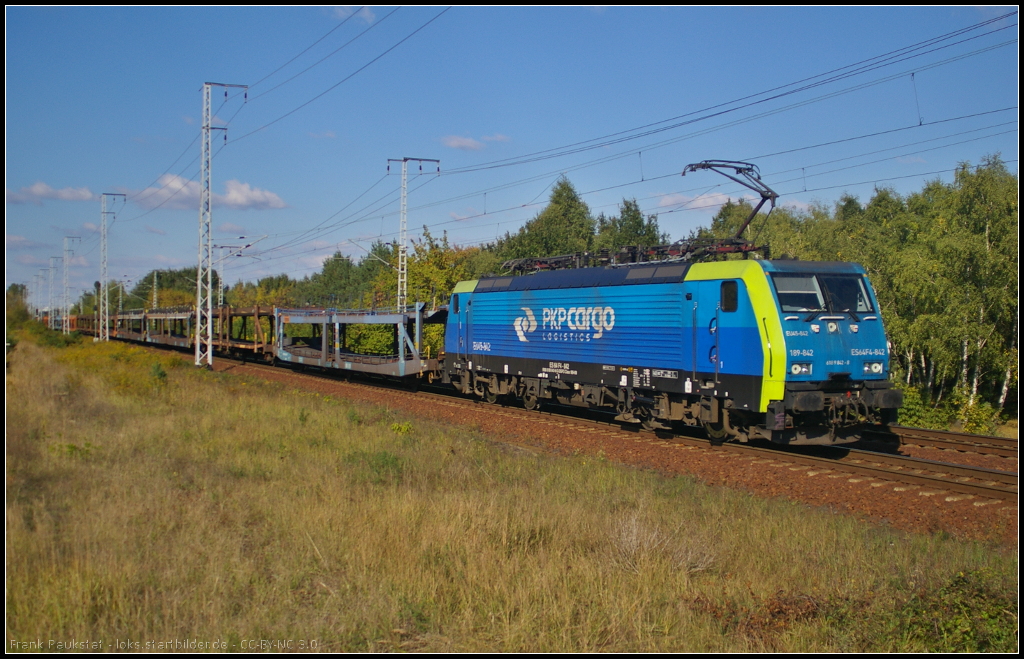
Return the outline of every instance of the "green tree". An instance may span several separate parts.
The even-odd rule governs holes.
[[[21,327],[29,320],[30,316],[27,305],[27,288],[24,284],[14,283],[9,285],[6,291],[6,325],[8,330]]]
[[[256,283],[248,282],[237,282],[226,294],[226,302],[235,307],[271,306],[286,307],[298,306],[294,294],[296,282],[285,274],[260,278]]]
[[[596,220],[596,234],[594,242],[594,249],[609,249],[614,250],[624,246],[648,246],[664,244],[670,240],[668,234],[660,231],[656,215],[652,214],[644,217],[635,199],[623,200],[617,216],[606,217],[603,213]]]
[[[187,306],[196,304],[196,267],[188,267],[175,270],[154,270],[149,272],[139,280],[125,299],[125,309],[153,308],[154,274],[157,291],[157,306],[162,308],[176,306]],[[215,296],[222,283],[219,274],[215,269],[212,274],[213,291]]]
[[[529,221],[514,235],[508,234],[498,242],[497,253],[504,259],[550,256],[586,251],[593,247],[595,224],[588,206],[584,203],[570,182],[562,176],[554,186],[547,207],[533,219]]]
[[[359,298],[364,286],[364,277],[350,257],[337,252],[323,262],[321,271],[306,278],[297,284],[295,293],[304,304],[332,307],[351,307]]]

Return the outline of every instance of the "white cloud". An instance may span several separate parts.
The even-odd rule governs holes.
[[[94,233],[99,231],[99,227],[95,224],[90,222],[87,222],[82,225],[83,230],[87,232],[92,232]]]
[[[661,197],[658,203],[658,207],[662,208],[670,206],[685,204],[694,198],[680,194],[669,194]]]
[[[118,258],[119,266],[125,269],[135,269],[145,271],[152,270],[155,263],[161,267],[171,268],[180,267],[188,265],[195,267],[195,255],[192,255],[191,259],[187,261],[177,258],[169,257],[165,255],[157,255],[155,256],[123,256]]]
[[[232,223],[226,222],[221,224],[217,227],[217,231],[224,233],[243,234],[245,233],[244,227]]]
[[[42,244],[31,241],[20,235],[6,235],[6,248],[9,250],[30,249],[43,246]]]
[[[98,198],[87,187],[55,189],[42,181],[38,181],[31,186],[21,188],[17,193],[6,189],[6,197],[7,203],[32,203],[40,205],[44,199],[50,199],[66,201],[92,201]]]
[[[308,270],[312,271],[321,270],[324,262],[334,254],[332,253],[322,253],[324,254],[301,255],[295,258],[295,262],[298,266],[297,270]]]
[[[164,255],[156,255],[152,260],[164,265],[173,266],[188,263],[177,257],[171,257]],[[193,265],[196,263],[192,260],[189,264]]]
[[[257,188],[253,188],[247,183],[242,183],[236,180],[228,180],[225,185],[227,194],[222,197],[214,195],[215,201],[236,209],[258,209],[285,208],[286,204],[277,194]]]
[[[908,157],[897,157],[896,161],[902,164],[918,164],[928,162],[924,159],[916,156],[912,156]]]
[[[38,266],[45,267],[49,265],[49,260],[44,258],[40,258],[27,254],[20,254],[15,260],[19,265]]]
[[[182,119],[185,123],[189,125],[193,125],[195,123],[195,119],[193,117],[185,115],[182,115]]]
[[[485,145],[481,142],[469,137],[453,136],[447,136],[441,139],[443,145],[447,147],[463,150],[479,150],[483,149]]]
[[[336,18],[342,19],[347,18],[354,13],[368,24],[373,22],[375,15],[369,7],[365,6],[358,9],[353,6],[338,6],[334,8],[334,14]]]
[[[318,139],[333,139],[337,137],[336,133],[332,130],[328,130],[321,133],[317,133],[309,132],[308,134],[311,138]]]
[[[165,174],[158,179],[158,187],[148,188],[136,194],[134,200],[139,205],[149,209],[160,207],[172,209],[189,210],[198,209],[200,196],[200,183],[172,174]],[[269,191],[251,187],[248,183],[242,183],[236,180],[230,180],[225,183],[226,195],[213,194],[213,207],[222,206],[237,209],[255,209],[260,210],[286,207],[285,202],[276,194]]]
[[[449,213],[451,218],[456,221],[463,221],[477,217],[481,214],[478,210],[472,207],[468,207],[466,210],[467,215],[461,215],[453,211]]]
[[[481,137],[482,141],[495,142],[506,142],[510,141],[511,137],[499,133],[489,136],[485,136]]]
[[[708,210],[716,210],[731,200],[738,201],[744,199],[750,203],[757,203],[761,198],[750,195],[743,195],[736,197],[719,193],[714,193],[695,196],[689,196],[676,193],[662,196],[658,203],[658,207],[667,210],[677,210],[685,208]]]
[[[164,174],[157,181],[157,187],[147,188],[134,195],[133,201],[137,204],[148,209],[159,207],[171,209],[198,209],[200,188],[199,183],[174,174]]]
[[[152,233],[159,235],[167,235],[166,231],[146,225],[146,231]]]

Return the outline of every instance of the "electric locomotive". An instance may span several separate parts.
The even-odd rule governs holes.
[[[463,393],[474,393],[493,402],[500,396],[515,396],[531,409],[546,400],[577,406],[613,408],[619,421],[640,423],[649,428],[664,429],[675,423],[704,426],[713,442],[762,438],[785,444],[831,444],[858,440],[862,429],[895,422],[903,394],[889,384],[888,349],[878,305],[862,267],[850,263],[744,260],[707,263],[667,262],[543,272],[521,277],[495,277],[460,283],[451,297],[445,336],[445,378]]]

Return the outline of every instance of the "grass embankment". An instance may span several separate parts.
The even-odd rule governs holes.
[[[23,340],[11,354],[7,380],[7,641],[68,640],[165,642],[180,639],[227,642],[230,650],[261,638],[329,650],[661,651],[1016,650],[1016,552],[948,538],[907,536],[841,516],[613,465],[601,460],[534,455],[490,442],[482,436],[391,413],[196,369],[178,359],[117,344],[85,344],[53,350]]]

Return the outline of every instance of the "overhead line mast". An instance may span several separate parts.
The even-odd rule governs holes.
[[[400,313],[404,311],[407,305],[407,166],[409,161],[416,161],[420,163],[420,170],[422,174],[422,162],[437,162],[437,171],[439,175],[439,160],[432,159],[411,158],[407,157],[402,159],[388,159],[388,173],[390,173],[390,162],[402,162],[401,206],[400,217],[399,258],[398,276],[397,307]]]
[[[102,293],[99,301],[99,341],[109,341],[109,324],[110,320],[109,293],[107,282],[108,258],[107,225],[107,197],[113,197],[120,196],[126,200],[126,195],[119,193],[102,193],[101,198],[101,265],[100,280]]]
[[[49,277],[48,313],[48,327],[52,330],[56,330],[56,315],[54,311],[54,296],[53,291],[54,279],[54,275],[56,267],[55,262],[62,260],[62,257],[54,257],[50,256]]]
[[[228,87],[248,89],[248,85],[241,85],[206,82],[203,88],[203,116],[201,146],[202,151],[201,162],[199,225],[199,253],[197,275],[195,354],[195,366],[213,367],[213,334],[212,283],[213,261],[211,190],[211,130],[227,130],[226,127],[212,127],[211,90],[214,86],[225,88],[225,99]]]
[[[62,330],[63,334],[70,334],[71,330],[70,317],[70,304],[69,275],[68,270],[71,259],[74,253],[71,246],[74,241],[81,241],[81,237],[65,236],[64,241],[63,272],[63,294],[62,317]]]

